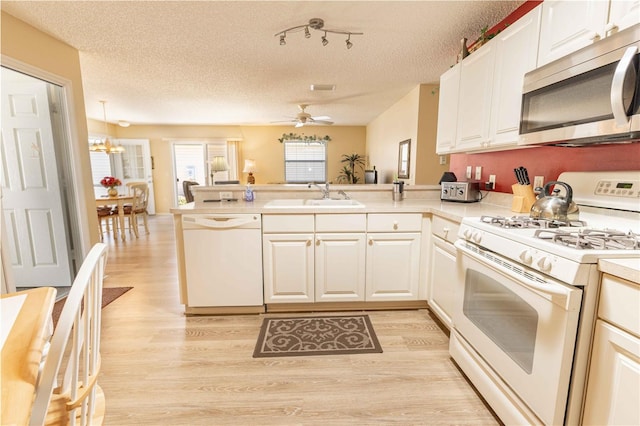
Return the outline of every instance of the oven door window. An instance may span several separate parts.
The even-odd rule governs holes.
[[[463,304],[463,314],[474,324],[528,374],[532,373],[536,340],[536,334],[539,319],[537,311],[524,300],[516,294],[490,277],[475,270],[467,270]]]

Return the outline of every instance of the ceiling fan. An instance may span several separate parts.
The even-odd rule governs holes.
[[[279,122],[290,122],[295,123],[295,127],[301,127],[305,125],[313,124],[317,124],[332,125],[331,117],[327,116],[312,116],[304,110],[310,105],[304,104],[299,104],[298,107],[300,111],[294,119]]]

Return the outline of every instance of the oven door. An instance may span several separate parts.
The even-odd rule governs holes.
[[[553,280],[463,240],[458,240],[455,244],[458,250],[458,278],[454,293],[453,324],[454,329],[497,375],[544,424],[562,424],[565,413],[582,296],[582,290]]]

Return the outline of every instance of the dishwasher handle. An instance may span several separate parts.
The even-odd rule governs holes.
[[[183,229],[200,229],[204,228],[213,229],[252,228],[260,229],[260,219],[259,215],[185,215],[183,218]]]

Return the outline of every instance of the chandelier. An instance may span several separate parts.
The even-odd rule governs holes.
[[[106,109],[105,105],[106,101],[102,100],[101,99],[100,103],[102,103],[104,123],[105,135],[104,141],[96,142],[92,143],[89,147],[90,151],[97,152],[104,152],[107,154],[119,154],[125,151],[124,147],[120,144],[115,145],[110,142],[108,135],[108,126],[106,116]]]
[[[321,42],[324,47],[330,42],[327,38],[327,33],[347,35],[345,42],[347,49],[352,49],[353,44],[349,38],[353,35],[363,35],[363,32],[355,32],[343,30],[333,30],[324,28],[324,20],[320,18],[311,18],[308,23],[292,27],[278,32],[274,36],[280,36],[280,45],[286,45],[286,37],[288,32],[295,32],[304,29],[304,34],[305,38],[311,38],[310,28],[319,31],[324,32],[324,34],[321,38]]]

